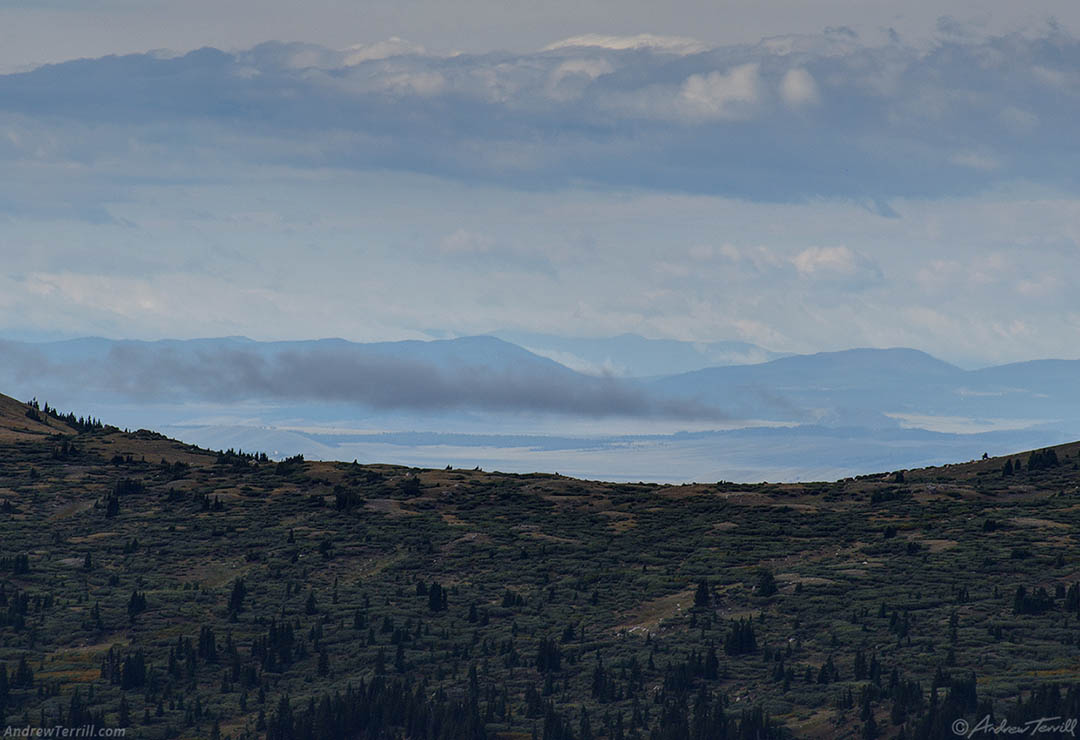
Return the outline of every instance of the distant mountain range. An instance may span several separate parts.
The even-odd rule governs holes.
[[[490,335],[443,340],[359,343],[336,339],[260,343],[243,337],[145,342],[93,338],[41,343],[0,341],[0,382],[15,392],[65,400],[235,403],[241,401],[350,404],[382,411],[554,412],[574,416],[628,416],[723,420],[758,419],[799,423],[882,424],[883,415],[1060,420],[1080,418],[1080,360],[1041,360],[966,371],[914,349],[862,349],[780,357],[753,345],[726,341],[702,345],[625,335],[597,341],[522,334],[530,349]],[[608,375],[583,371],[536,352],[571,353],[578,361],[620,368]],[[727,358],[729,364],[686,370],[711,358]],[[757,356],[774,358],[754,364],[733,364]],[[681,368],[675,373],[657,373],[662,367]]]
[[[633,334],[624,334],[608,338],[571,338],[554,335],[520,332],[494,332],[495,336],[523,347],[534,353],[553,359],[575,370],[589,374],[607,374],[630,377],[645,377],[677,374],[718,366],[758,364],[789,355],[771,351],[750,343],[737,341],[697,342],[649,339]]]
[[[891,349],[861,349],[787,357],[753,366],[711,368],[653,380],[649,386],[667,398],[694,399],[729,410],[735,416],[815,422],[835,417],[867,418],[867,414],[952,417],[972,419],[1080,420],[1080,360],[1042,360],[965,371],[915,349]]]
[[[590,477],[678,480],[699,478],[693,471],[730,480],[791,479],[911,466],[998,450],[1056,443],[1080,437],[1080,360],[1042,360],[966,371],[914,349],[862,349],[782,357],[753,345],[724,341],[700,345],[625,335],[599,341],[518,334],[522,346],[495,336],[364,344],[337,339],[263,343],[240,337],[148,342],[93,338],[39,343],[0,341],[0,389],[26,399],[35,396],[65,410],[94,414],[120,426],[160,428],[188,441],[215,447],[236,446],[284,455],[301,452],[312,457],[362,458],[413,464],[459,464],[461,456],[508,470],[560,470]],[[761,444],[788,449],[784,456],[759,454]],[[730,364],[698,367],[710,358]],[[771,358],[754,364],[732,364],[754,358]],[[784,426],[768,434],[753,427]],[[901,429],[934,434],[897,434]]]

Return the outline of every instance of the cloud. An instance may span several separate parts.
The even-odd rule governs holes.
[[[854,279],[864,281],[876,281],[882,278],[881,271],[870,258],[843,246],[822,247],[818,246],[802,250],[792,258],[791,262],[800,275],[807,278],[841,279]]]
[[[684,38],[584,36],[558,42],[539,52],[439,55],[399,38],[336,51],[309,44],[267,43],[233,54],[208,48],[181,55],[143,54],[87,59],[0,76],[0,162],[62,168],[78,165],[96,173],[106,162],[123,177],[159,178],[163,168],[186,178],[205,172],[202,162],[424,173],[460,181],[526,189],[590,186],[708,193],[769,203],[838,197],[883,204],[896,197],[939,197],[985,191],[1017,181],[1077,189],[1072,123],[1080,113],[1080,88],[1068,82],[1080,61],[1080,42],[1059,28],[997,37],[947,35],[925,50],[892,43],[876,47],[837,29],[824,35],[766,39],[759,44],[711,48]],[[12,207],[40,208],[32,198]]]
[[[1035,279],[1029,279],[1021,280],[1016,284],[1016,291],[1028,298],[1040,299],[1051,298],[1056,294],[1060,292],[1064,286],[1064,282],[1059,276],[1048,274],[1042,275]]]
[[[991,156],[974,152],[958,152],[950,157],[949,160],[953,164],[979,171],[987,172],[999,169],[1002,165],[997,159]]]
[[[79,344],[38,346],[0,340],[4,358],[3,375],[21,387],[29,385],[42,395],[55,388],[126,401],[237,403],[242,401],[346,403],[381,411],[440,411],[473,410],[503,413],[546,413],[593,417],[626,417],[713,420],[726,419],[726,415],[707,404],[656,397],[631,380],[583,375],[493,339],[475,338],[423,344],[354,345],[337,340],[293,344],[261,345],[239,340],[151,343],[87,340]]]
[[[696,244],[685,251],[686,259],[671,261],[656,261],[651,271],[658,283],[667,278],[684,288],[702,280],[713,281],[719,276],[739,284],[748,292],[769,290],[769,286],[786,285],[788,290],[833,291],[838,287],[854,290],[861,290],[880,285],[884,280],[884,274],[875,260],[866,254],[843,246],[810,246],[797,251],[763,245],[737,247],[731,243],[718,246]]]
[[[550,74],[548,89],[548,94],[554,99],[567,100],[582,96],[594,79],[603,75],[612,73],[615,69],[610,62],[604,59],[575,58],[561,63]]]
[[[421,55],[425,53],[424,47],[407,41],[396,36],[383,41],[367,44],[360,44],[351,46],[344,50],[342,62],[345,66],[354,66],[365,62],[406,55]]]
[[[784,101],[790,106],[795,108],[819,102],[819,94],[817,85],[813,77],[806,69],[799,67],[786,71],[780,82],[780,94]]]
[[[596,34],[584,34],[565,39],[545,46],[543,51],[552,51],[570,48],[595,48],[615,50],[636,50],[645,49],[653,51],[683,55],[700,53],[708,49],[707,45],[695,39],[686,37],[657,35],[645,33],[632,36],[620,36]]]
[[[571,352],[552,349],[525,346],[524,348],[537,355],[551,359],[579,373],[586,375],[599,377],[620,376],[629,375],[627,368],[614,362],[608,357],[602,362],[597,362],[586,359]]]
[[[892,200],[901,218],[883,219],[857,202],[757,203],[723,197],[649,192],[605,192],[595,189],[524,191],[399,173],[229,168],[227,180],[206,162],[207,179],[140,185],[131,200],[109,202],[116,223],[93,224],[62,218],[7,217],[0,232],[0,336],[44,339],[89,335],[140,338],[246,335],[264,339],[332,335],[362,341],[468,334],[513,330],[604,337],[626,332],[694,341],[740,338],[791,353],[861,346],[913,346],[965,365],[1061,356],[1080,341],[1075,301],[1067,289],[1031,298],[1018,289],[1022,282],[1038,285],[1043,275],[1074,276],[1080,268],[1079,198],[1031,189],[975,198]],[[863,271],[853,256],[803,275],[791,260],[807,250],[842,246],[871,260]],[[1033,330],[1014,342],[996,342],[988,327],[1021,317]],[[914,323],[906,308],[927,305],[952,318],[948,324],[924,328]],[[656,263],[684,264],[682,279],[656,272]],[[19,177],[28,198],[41,188]]]
[[[1080,87],[1070,82],[1080,64],[1080,42],[1057,27],[1034,33],[995,36],[946,34],[928,48],[869,44],[845,32],[765,39],[760,44],[710,48],[688,39],[657,36],[578,36],[530,53],[434,54],[400,38],[338,50],[275,42],[232,53],[207,48],[180,55],[142,54],[69,62],[0,77],[0,160],[9,172],[15,164],[99,172],[106,162],[120,177],[201,176],[204,160],[241,165],[418,172],[467,183],[488,183],[525,190],[591,186],[715,194],[769,203],[840,197],[884,205],[896,197],[938,197],[979,193],[1018,181],[1076,190],[1080,184],[1072,131],[1080,109]],[[16,207],[41,208],[25,196]]]
[[[680,88],[680,99],[692,118],[700,120],[732,120],[750,117],[753,113],[753,107],[759,100],[760,94],[759,90],[760,84],[757,64],[744,64],[723,72],[717,71],[689,76]]]
[[[1037,64],[1032,67],[1032,73],[1036,81],[1044,85],[1055,88],[1062,88],[1068,85],[1069,81],[1069,76],[1064,72],[1058,69],[1040,64]]]
[[[273,42],[230,53],[214,50],[87,59],[0,77],[0,327],[5,331],[146,337],[245,334],[266,338],[305,336],[316,330],[360,340],[423,336],[431,327],[466,334],[515,328],[557,333],[634,333],[702,340],[745,336],[791,352],[864,344],[912,344],[958,360],[1018,359],[1059,354],[1078,341],[1075,306],[1064,288],[1040,294],[1043,274],[1074,275],[1080,265],[1075,119],[1080,115],[1080,42],[1059,28],[1017,34],[953,36],[917,47],[837,31],[678,54],[645,44],[560,45],[545,51],[442,54],[400,40],[353,49]],[[1020,318],[1032,329],[1013,343],[994,342],[988,326]],[[923,331],[904,310],[919,303],[953,319]]]
[[[1013,105],[1008,105],[1000,112],[1000,118],[1009,129],[1018,134],[1029,134],[1037,128],[1039,122],[1039,118],[1036,114]]]
[[[403,72],[385,77],[382,81],[385,90],[405,95],[412,94],[420,96],[431,96],[443,91],[447,81],[441,73],[433,71],[421,71],[419,72]]]
[[[458,229],[443,239],[438,248],[443,254],[452,255],[464,255],[485,254],[491,252],[495,245],[494,240],[489,236],[462,229]]]

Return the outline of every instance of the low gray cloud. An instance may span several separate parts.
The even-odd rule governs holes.
[[[720,421],[727,416],[711,405],[657,397],[630,380],[586,376],[495,339],[477,338],[444,342],[359,345],[339,341],[265,345],[233,340],[151,343],[92,340],[46,345],[0,342],[0,378],[45,399],[50,389],[119,401],[236,403],[245,401],[343,403],[380,411],[413,411],[428,412],[470,410],[505,413],[547,413],[591,417],[630,417]]]
[[[7,161],[110,163],[121,177],[162,177],[162,164],[201,160],[208,151],[241,161],[307,167],[398,170],[527,189],[563,187],[575,183],[717,194],[770,202],[832,196],[856,199],[889,214],[887,199],[974,193],[1019,179],[1074,190],[1077,184],[1073,126],[1080,109],[1080,41],[1054,25],[1038,32],[987,37],[958,33],[956,22],[946,22],[949,32],[927,49],[893,43],[869,47],[848,33],[769,39],[755,45],[710,48],[683,38],[586,36],[533,53],[435,55],[402,41],[336,51],[308,44],[267,43],[235,54],[207,47],[181,56],[142,54],[66,62],[0,78],[0,158]]]

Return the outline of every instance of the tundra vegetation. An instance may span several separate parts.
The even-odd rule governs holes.
[[[1080,717],[1076,648],[1080,639],[1079,444],[936,468],[886,472],[833,482],[786,484],[619,484],[465,469],[422,470],[374,464],[273,460],[261,453],[201,450],[144,430],[132,432],[0,396],[0,725],[127,727],[138,738],[476,738],[618,739],[735,738],[951,738],[957,718],[1021,721],[1042,716]]]

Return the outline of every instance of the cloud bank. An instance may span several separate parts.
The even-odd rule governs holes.
[[[181,55],[142,54],[75,61],[0,76],[0,162],[47,165],[116,165],[124,176],[150,177],[151,163],[180,169],[215,153],[237,162],[412,172],[523,189],[567,187],[576,183],[721,195],[773,202],[828,197],[879,199],[970,194],[1020,180],[1073,190],[1077,187],[1074,123],[1080,110],[1080,41],[1052,24],[1041,31],[986,37],[944,32],[929,48],[861,44],[852,32],[768,39],[757,44],[711,48],[692,39],[654,35],[573,37],[537,52],[437,55],[399,38],[337,51],[309,44],[267,43],[235,53],[206,48]]]
[[[436,412],[465,411],[696,420],[722,420],[728,417],[713,405],[656,397],[639,384],[618,378],[585,376],[496,339],[474,338],[444,342],[359,345],[335,340],[264,345],[239,340],[150,343],[91,340],[40,346],[0,340],[0,380],[46,399],[51,390],[63,396],[118,401],[184,403],[291,402],[347,404],[376,411]]]

